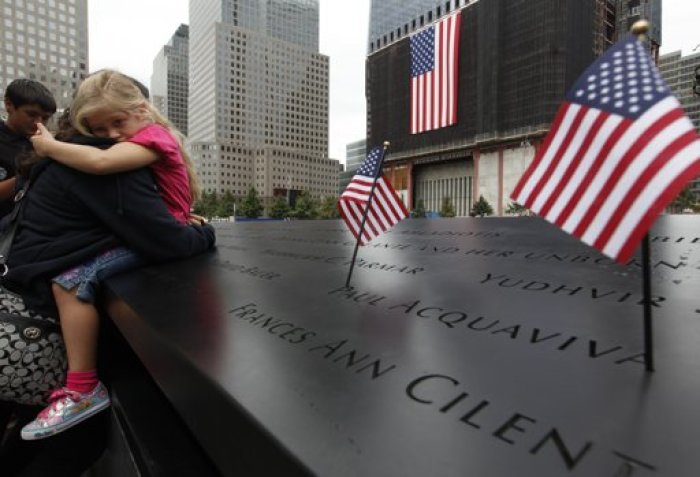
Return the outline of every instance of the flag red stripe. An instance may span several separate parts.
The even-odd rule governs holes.
[[[674,199],[683,189],[687,183],[700,175],[700,156],[696,161],[679,175],[675,179],[661,194],[648,210],[628,237],[625,243],[617,255],[617,262],[624,263],[628,261],[637,247],[642,238],[649,230],[658,216],[670,201]]]
[[[632,124],[632,122],[625,119],[619,123],[613,132],[608,138],[600,152],[593,161],[588,171],[566,205],[563,209],[559,217],[555,220],[555,224],[561,227],[565,224],[586,191],[590,183],[604,163],[611,151]]]
[[[451,60],[452,64],[451,77],[451,84],[449,85],[450,103],[449,125],[455,124],[457,121],[457,95],[458,73],[458,63],[460,42],[459,42],[461,23],[461,14],[457,14],[454,19],[454,25],[453,38],[451,42],[453,52]]]
[[[430,88],[432,85],[432,72],[428,72],[423,76],[424,80],[424,103],[423,107],[424,113],[424,117],[423,130],[430,130],[430,121],[431,117],[430,106],[431,93]]]
[[[443,48],[443,44],[445,41],[444,33],[447,28],[447,22],[440,22],[435,26],[438,33],[435,38],[436,58],[437,63],[436,66],[436,95],[436,106],[434,109],[436,119],[435,123],[438,127],[442,125],[443,95],[445,92],[443,84],[446,53],[445,48]]]
[[[384,202],[389,208],[387,211],[388,216],[392,222],[394,217],[401,217],[406,214],[402,214],[400,210],[397,210],[397,205],[399,204],[403,205],[402,201],[397,200],[395,192],[392,192],[389,188],[385,180],[380,180],[380,185],[379,190]]]
[[[546,137],[542,146],[538,151],[530,166],[523,175],[511,194],[511,198],[517,201],[522,192],[522,190],[538,166],[546,152],[549,148],[557,130],[558,130],[565,115],[569,108],[570,104],[565,102],[559,109],[550,128],[550,132]],[[523,201],[528,198],[524,198]],[[522,205],[522,202],[518,202]]]
[[[361,223],[361,219],[362,215],[361,209],[365,204],[362,202],[353,201],[348,204],[349,205],[349,209],[351,213],[352,219],[355,226],[355,233],[356,239],[359,235]]]
[[[410,131],[412,135],[416,132],[416,111],[417,107],[416,94],[416,79],[412,77],[410,81],[410,93],[411,97],[410,102],[411,100],[410,109]]]
[[[392,224],[394,221],[390,211],[385,208],[385,203],[387,203],[387,198],[383,189],[383,188],[378,186],[376,196],[377,203],[375,208],[378,213],[377,215],[384,220],[387,224]],[[387,228],[382,227],[384,231]]]
[[[571,179],[574,173],[580,165],[581,161],[593,142],[604,122],[609,118],[610,114],[602,110],[595,120],[573,158],[571,160],[560,180],[547,199],[545,203],[538,213],[543,216],[547,216],[553,205]]]
[[[381,230],[377,223],[376,212],[374,208],[370,208],[367,214],[367,218],[365,224],[365,234],[366,242],[368,242],[379,234]]]
[[[392,221],[385,210],[380,197],[382,193],[378,187],[374,199],[373,207],[372,207],[374,214],[374,220],[377,227],[378,228],[383,231],[388,229],[391,225]]]
[[[359,225],[357,223],[353,214],[353,210],[349,207],[353,202],[345,200],[343,201],[339,201],[338,208],[343,219],[354,236],[357,241]]]
[[[581,108],[576,114],[572,123],[575,127],[570,128],[558,150],[554,155],[549,165],[540,179],[533,189],[533,193],[529,197],[524,206],[530,208],[537,198],[546,184],[550,179],[554,171],[571,144],[572,141],[578,132],[578,128],[581,124],[583,119],[587,112],[587,108]]]
[[[388,225],[387,227],[381,227],[385,230],[392,226],[400,220],[403,217],[394,213],[393,205],[395,201],[388,196],[388,192],[384,186],[384,184],[381,184],[377,189],[377,211],[381,213],[382,216]]]
[[[644,189],[644,187],[662,167],[663,165],[696,139],[697,135],[694,130],[689,130],[670,144],[646,166],[645,170],[632,185],[616,209],[595,241],[593,246],[599,249],[603,249],[614,232],[633,203]],[[681,117],[684,115],[683,110],[679,110]]]
[[[607,179],[604,185],[596,196],[582,219],[572,233],[574,235],[580,237],[584,234],[613,190],[614,186],[619,180],[621,176],[631,163],[639,154],[657,135],[661,131],[684,114],[682,109],[673,109],[658,120],[653,123],[643,132],[636,139],[636,140],[619,161]]]

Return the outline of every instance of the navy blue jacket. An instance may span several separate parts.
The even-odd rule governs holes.
[[[29,139],[10,130],[4,122],[0,120],[0,180],[4,180],[9,179],[15,176],[16,164],[17,157],[27,151],[31,151],[32,145]],[[12,201],[2,201],[0,204],[0,217],[7,215],[12,209],[13,204]]]
[[[31,172],[31,187],[25,199],[23,217],[11,248],[8,263],[9,271],[1,284],[23,297],[27,305],[38,312],[56,316],[56,311],[50,288],[50,280],[57,275],[115,246],[122,245],[129,247],[147,261],[160,262],[184,258],[203,252],[213,247],[215,242],[214,229],[209,225],[199,226],[183,225],[177,222],[165,206],[149,168],[102,176],[85,174],[47,159],[34,166]]]

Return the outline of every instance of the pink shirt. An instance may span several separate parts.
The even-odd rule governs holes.
[[[127,141],[149,148],[159,154],[159,159],[150,165],[153,171],[162,196],[171,214],[181,223],[187,223],[192,203],[192,199],[186,167],[176,138],[165,128],[158,124],[150,124],[140,130]]]

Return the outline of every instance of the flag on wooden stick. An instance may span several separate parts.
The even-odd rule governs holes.
[[[689,181],[700,174],[700,139],[676,98],[672,95],[642,43],[631,34],[619,41],[586,70],[567,94],[541,147],[511,195],[512,199],[623,264],[628,260],[658,215]]]
[[[388,230],[408,215],[407,209],[389,182],[382,173],[383,151],[382,147],[376,147],[371,150],[366,159],[340,198],[338,204],[338,208],[341,216],[354,236],[359,239],[359,243],[363,245],[367,243],[375,237]],[[363,217],[366,213],[366,218],[363,225]]]

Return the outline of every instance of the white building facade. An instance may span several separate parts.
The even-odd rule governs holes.
[[[220,193],[230,191],[236,196],[244,196],[252,186],[268,204],[274,196],[288,196],[288,191],[308,191],[314,197],[337,196],[338,182],[338,161],[328,159],[328,104],[329,58],[318,53],[318,0],[190,0],[190,24],[189,141],[203,189]]]

